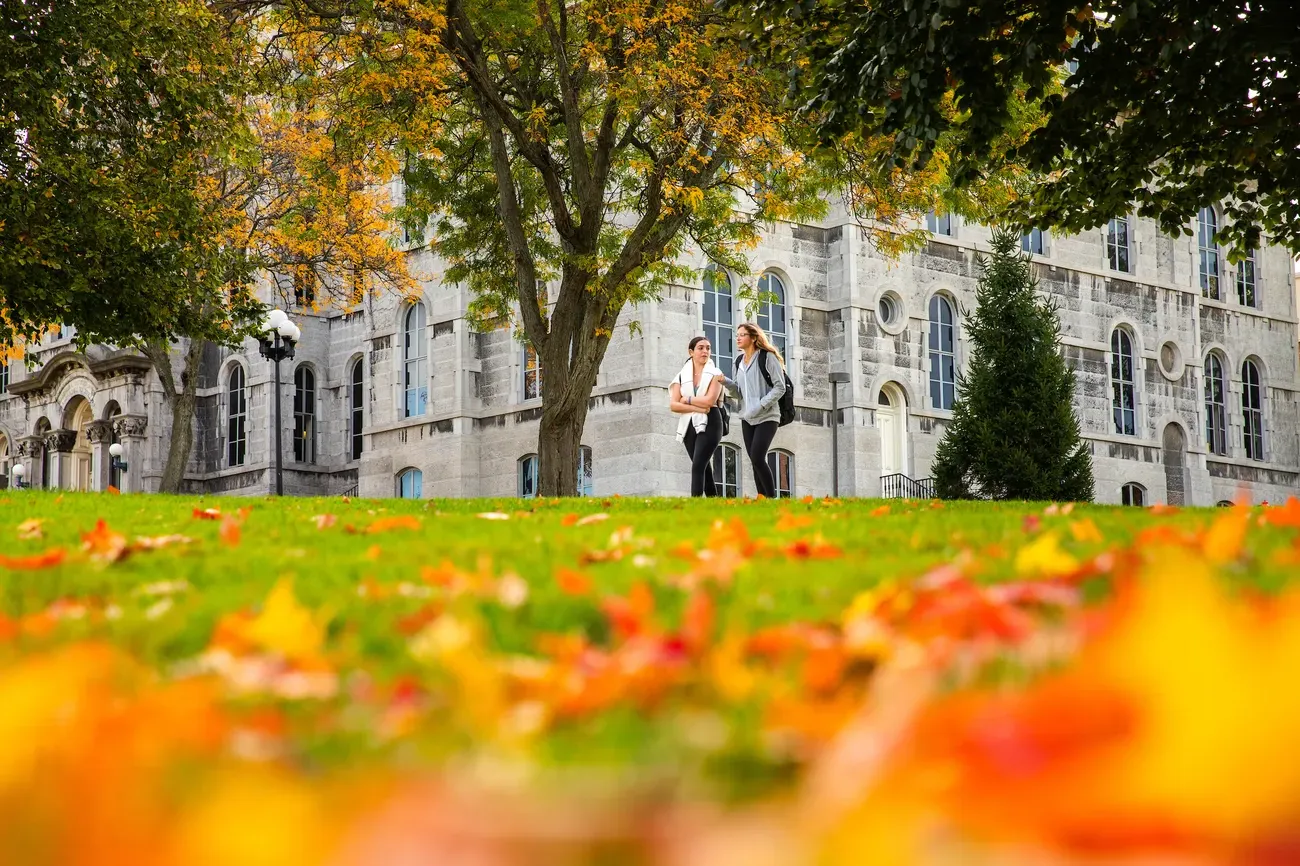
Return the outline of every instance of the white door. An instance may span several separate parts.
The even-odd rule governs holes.
[[[898,456],[895,418],[891,407],[881,407],[877,411],[877,422],[880,433],[880,444],[882,465],[881,472],[882,476],[894,474],[901,471]]]

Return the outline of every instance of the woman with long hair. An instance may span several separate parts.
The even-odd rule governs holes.
[[[767,462],[767,455],[780,424],[780,400],[787,389],[783,357],[760,327],[752,322],[745,322],[736,327],[737,343],[740,354],[736,361],[735,382],[727,381],[740,393],[742,430],[745,449],[751,461],[757,492],[768,498],[776,498],[775,482]]]
[[[711,361],[711,345],[706,337],[696,336],[688,344],[689,359],[670,386],[670,409],[680,415],[676,440],[683,442],[691,461],[691,494],[693,496],[719,496],[712,470],[712,458],[723,436],[723,421],[721,411],[718,406],[725,378],[720,369]]]

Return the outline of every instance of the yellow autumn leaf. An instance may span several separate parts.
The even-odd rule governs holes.
[[[1202,545],[1204,554],[1210,562],[1221,564],[1236,560],[1240,556],[1251,512],[1248,507],[1237,506],[1215,520],[1203,536]]]
[[[1093,543],[1103,541],[1103,536],[1093,521],[1089,518],[1085,518],[1080,520],[1074,521],[1070,524],[1071,532],[1076,541],[1082,543]]]
[[[1072,555],[1060,549],[1057,534],[1048,531],[1020,550],[1016,556],[1015,566],[1018,574],[1027,575],[1057,576],[1074,572],[1078,569],[1079,563]]]
[[[244,636],[265,649],[282,653],[285,657],[296,660],[310,659],[318,655],[324,643],[324,627],[313,612],[299,603],[293,592],[292,581],[284,579],[277,583],[265,601],[261,613],[244,628]]]

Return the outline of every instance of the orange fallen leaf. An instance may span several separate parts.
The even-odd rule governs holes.
[[[589,575],[572,569],[562,567],[557,570],[555,577],[557,584],[564,593],[577,596],[589,594],[593,588],[593,582]]]
[[[110,495],[120,495],[120,490],[116,486],[110,485],[106,488],[105,492]]]
[[[199,509],[193,509],[193,518],[203,520],[218,520],[222,517],[220,510],[215,508]]]
[[[82,534],[83,547],[90,555],[92,559],[105,562],[114,562],[124,557],[128,551],[125,536],[111,530],[101,517],[92,531]]]
[[[332,527],[336,522],[336,517],[332,514],[313,515],[312,520],[315,524],[318,530],[321,530]]]
[[[410,515],[390,517],[376,519],[366,530],[367,535],[401,529],[416,531],[420,529],[420,522],[418,518]]]
[[[376,544],[370,546],[365,553],[365,558],[372,561],[377,561],[381,559],[383,554],[381,547]]]
[[[42,525],[45,520],[38,518],[32,518],[18,523],[17,530],[19,540],[40,540],[43,536]]]
[[[1264,510],[1263,519],[1269,524],[1281,527],[1290,527],[1300,529],[1300,499],[1294,496],[1290,496],[1284,505],[1270,507]]]
[[[813,524],[813,517],[806,515],[797,515],[793,514],[787,510],[783,510],[776,524],[776,531],[781,532],[789,531],[809,527]]]
[[[575,525],[580,518],[578,514],[574,513],[566,513],[561,520],[561,526],[568,527]]]
[[[52,567],[59,564],[64,560],[66,553],[62,548],[55,548],[36,555],[21,557],[8,557],[0,554],[0,566],[13,570],[37,570]]]
[[[220,542],[229,547],[236,547],[240,544],[241,538],[241,520],[231,515],[226,515],[221,522],[220,529],[218,535]]]
[[[1216,519],[1203,536],[1203,552],[1210,561],[1219,564],[1229,562],[1239,558],[1251,513],[1249,507],[1235,506],[1228,513]]]
[[[1090,518],[1084,518],[1070,523],[1071,532],[1075,540],[1082,543],[1097,542],[1101,542],[1103,537],[1096,525]]]
[[[888,515],[890,512],[890,505],[882,505],[872,510],[868,515],[872,517],[880,517]]]

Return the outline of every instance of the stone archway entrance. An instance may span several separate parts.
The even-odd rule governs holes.
[[[908,414],[906,398],[901,388],[893,383],[887,383],[881,389],[878,396],[876,413],[877,425],[880,434],[881,472],[882,477],[897,474],[909,475],[909,469],[906,442]]]
[[[68,459],[68,475],[67,488],[72,490],[87,491],[92,490],[93,449],[88,434],[87,428],[94,420],[93,406],[83,397],[76,397],[65,410],[65,428],[75,432],[75,437]]]
[[[1166,486],[1166,504],[1174,506],[1186,505],[1187,476],[1186,457],[1186,437],[1181,426],[1175,423],[1168,423],[1164,429],[1162,438],[1163,452],[1162,460],[1164,465]]]

